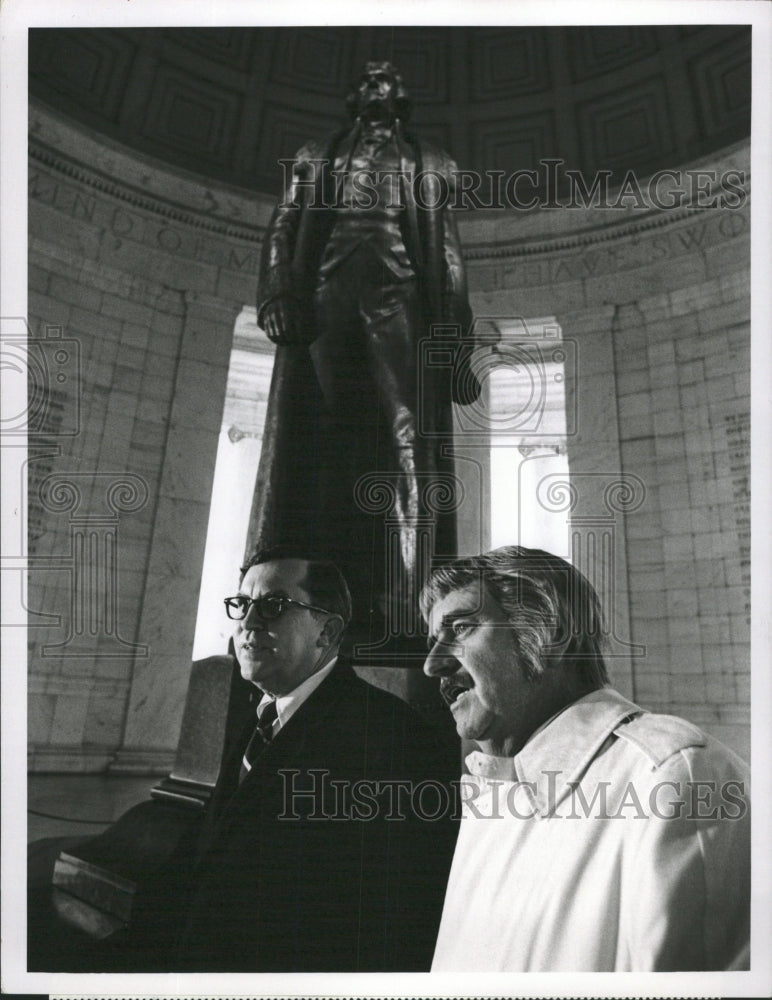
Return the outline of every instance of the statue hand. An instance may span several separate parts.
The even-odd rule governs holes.
[[[277,345],[302,344],[309,343],[310,339],[302,335],[297,302],[289,296],[282,296],[275,299],[264,307],[262,318],[263,329],[270,340]]]

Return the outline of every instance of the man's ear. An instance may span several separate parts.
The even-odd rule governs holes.
[[[335,615],[331,615],[325,622],[320,634],[317,644],[324,648],[337,645],[340,641],[344,628],[344,622],[341,616]]]

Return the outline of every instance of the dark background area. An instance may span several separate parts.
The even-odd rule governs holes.
[[[590,177],[599,170],[612,170],[617,181],[631,168],[640,176],[695,159],[750,135],[751,28],[734,25],[591,27],[332,27],[181,29],[34,29],[29,32],[30,94],[98,132],[153,157],[222,182],[277,195],[277,158],[291,156],[303,142],[324,136],[343,122],[343,95],[366,59],[391,59],[401,72],[416,103],[415,121],[420,133],[451,152],[462,169],[515,171],[535,168],[542,157],[558,157]]]

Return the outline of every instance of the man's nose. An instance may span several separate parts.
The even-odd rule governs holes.
[[[454,654],[456,647],[451,643],[435,642],[431,648],[425,661],[423,668],[424,673],[430,677],[440,677],[455,673],[460,667],[460,663]]]
[[[253,630],[263,628],[263,621],[260,617],[257,611],[257,607],[256,603],[251,603],[248,608],[247,613],[242,621],[243,627],[246,630]]]

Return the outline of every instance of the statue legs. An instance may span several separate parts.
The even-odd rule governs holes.
[[[320,411],[324,416],[325,432],[341,451],[338,471],[344,471],[344,484],[338,482],[332,487],[336,492],[342,484],[346,497],[338,496],[335,503],[354,506],[353,487],[361,475],[383,473],[393,490],[393,507],[388,516],[399,523],[402,570],[396,575],[385,551],[372,565],[379,578],[373,578],[374,589],[388,600],[398,582],[412,591],[421,586],[416,573],[416,530],[422,513],[419,474],[436,471],[432,448],[419,434],[417,424],[419,393],[418,343],[424,332],[423,310],[415,279],[398,281],[375,254],[360,248],[321,285],[316,295],[317,338],[309,349],[321,390]],[[383,520],[361,511],[355,511],[369,528],[368,557],[377,546],[386,547]],[[403,594],[402,599],[415,600],[415,594]]]

